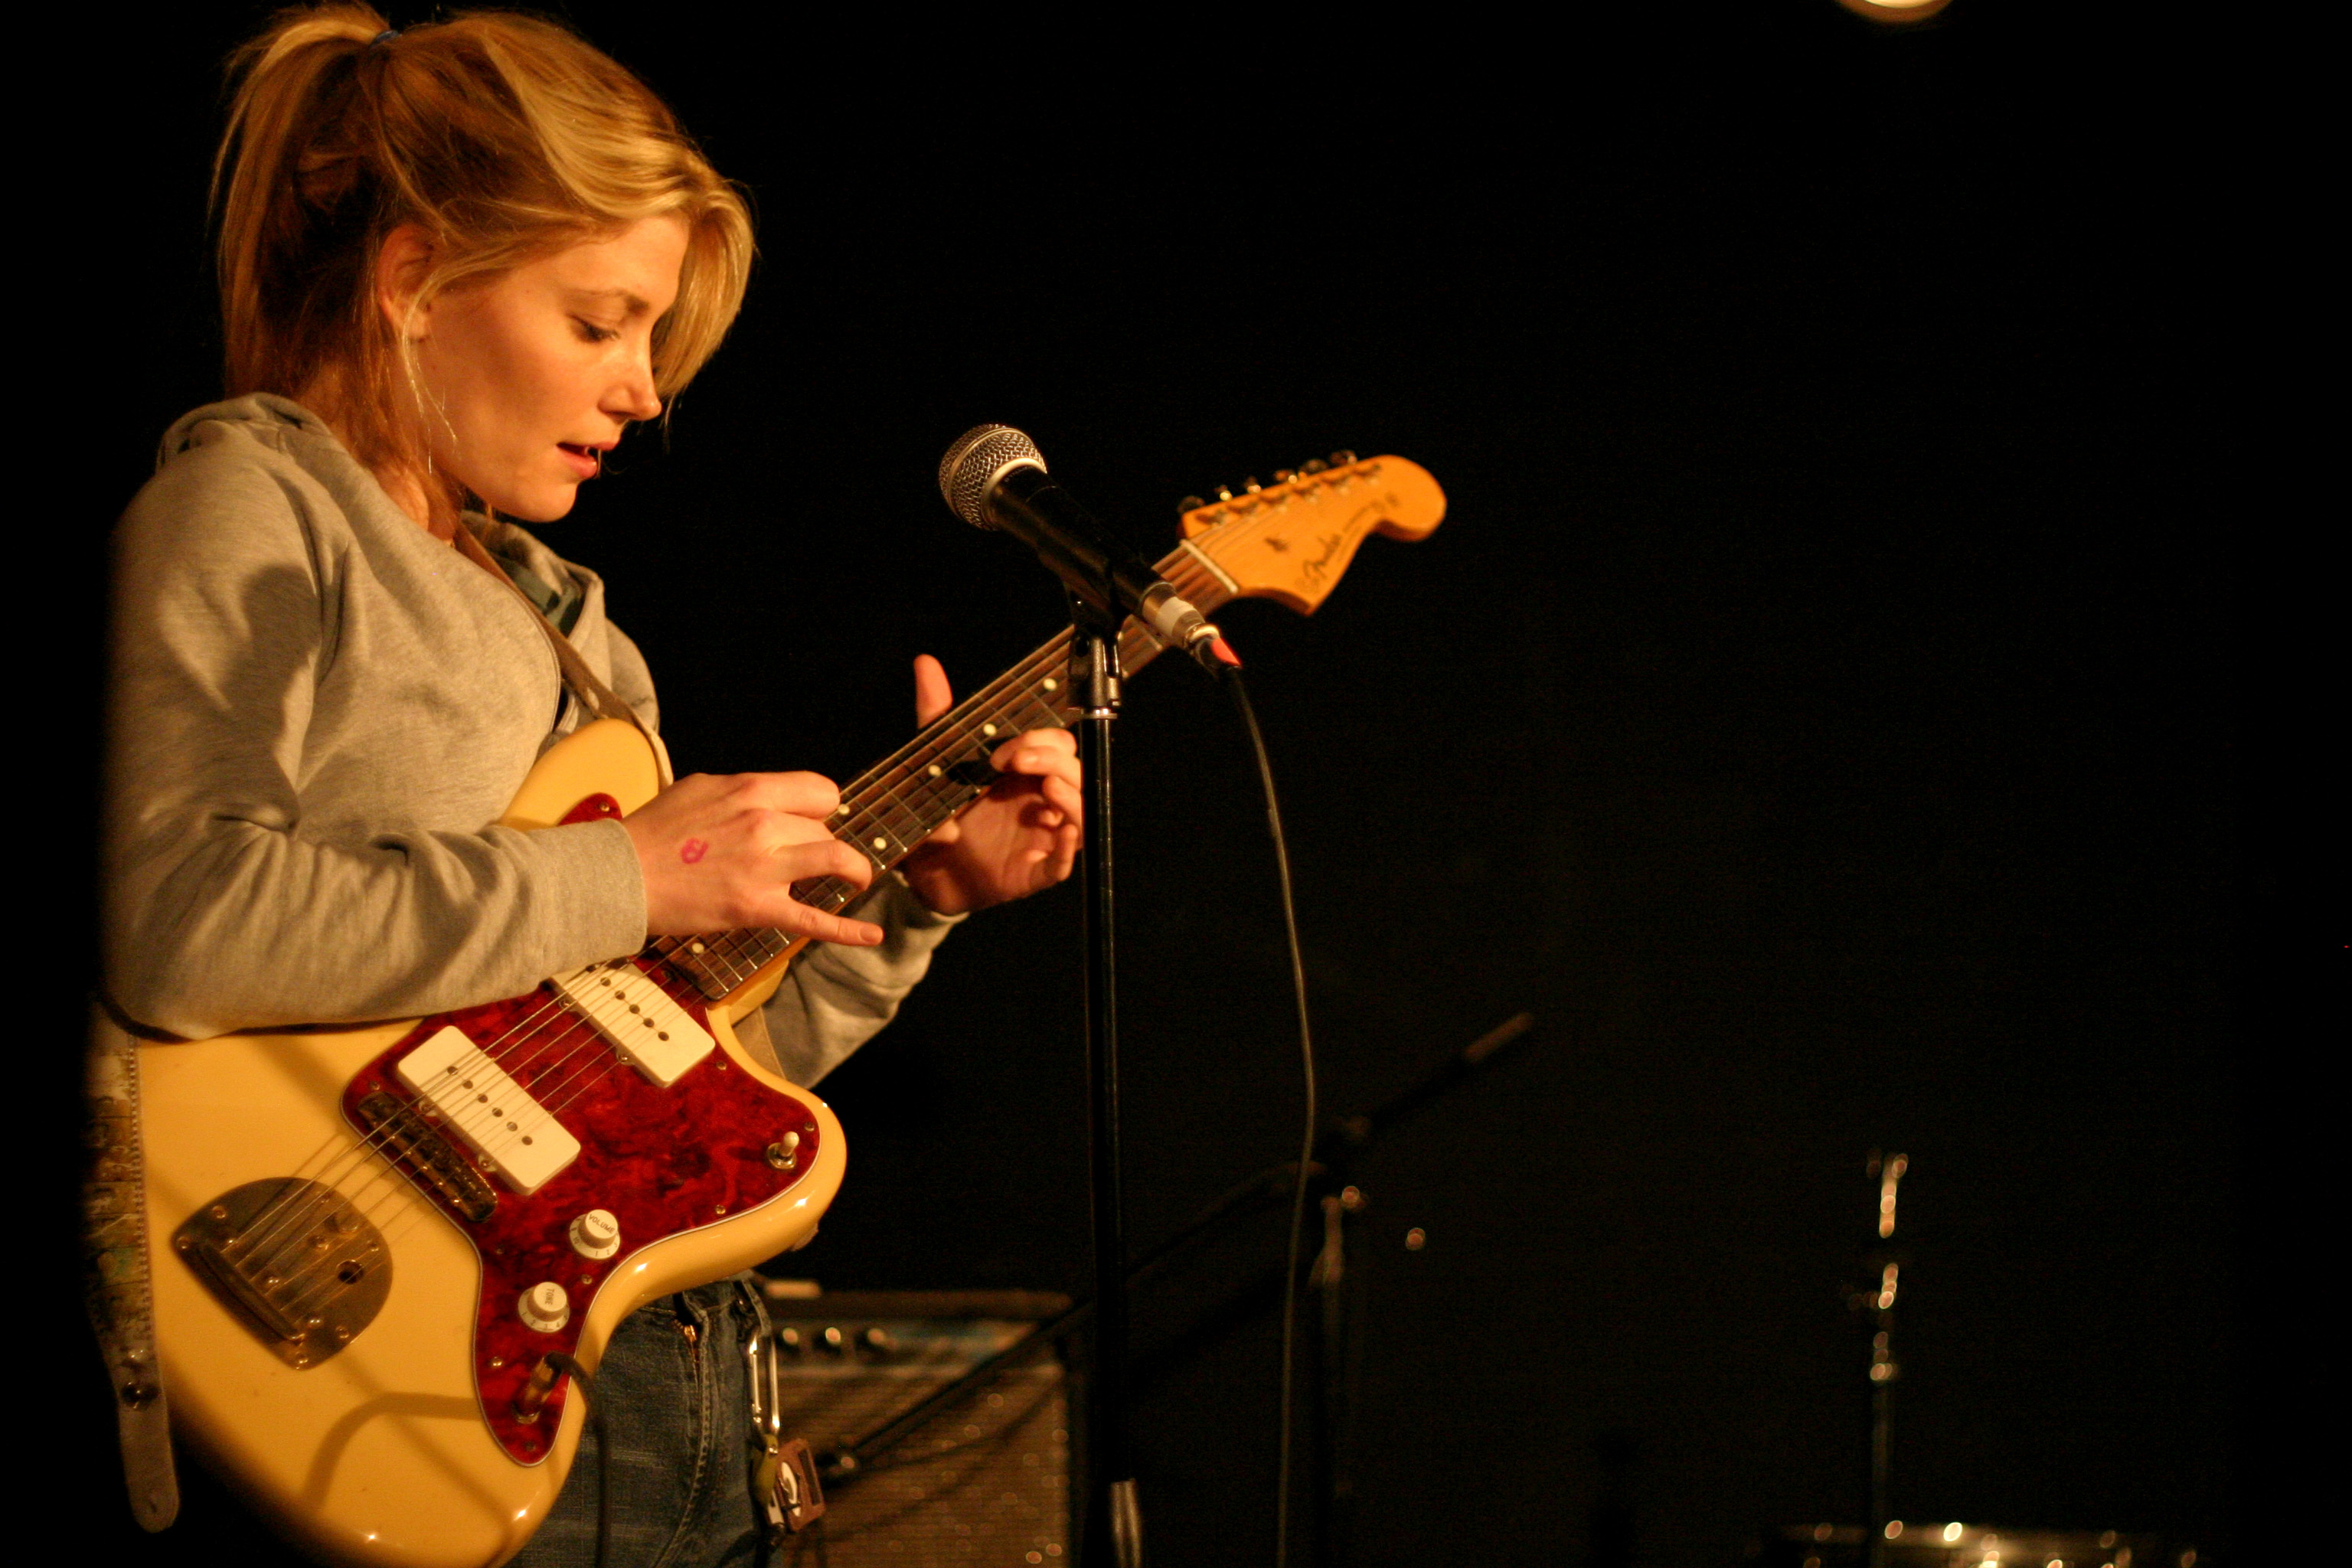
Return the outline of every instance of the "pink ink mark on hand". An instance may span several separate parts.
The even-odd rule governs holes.
[[[708,844],[699,838],[688,838],[679,847],[679,858],[684,862],[689,864],[699,862],[708,854]]]

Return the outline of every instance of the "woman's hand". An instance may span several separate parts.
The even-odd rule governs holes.
[[[776,928],[796,936],[856,946],[878,945],[884,934],[878,926],[824,912],[792,899],[789,887],[796,882],[829,875],[865,888],[873,874],[870,861],[834,837],[823,823],[838,804],[838,790],[831,781],[812,773],[690,775],[677,781],[625,820],[644,872],[649,936],[701,934],[738,928]]]
[[[1082,800],[1075,739],[1066,730],[1046,729],[1022,734],[994,751],[990,763],[1003,774],[975,805],[943,826],[902,862],[898,869],[924,903],[937,913],[957,914],[1027,896],[1068,878],[1081,840]],[[951,690],[940,663],[927,654],[914,660],[918,726],[931,723],[952,706]]]

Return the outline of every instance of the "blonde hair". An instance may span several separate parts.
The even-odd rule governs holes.
[[[652,347],[656,388],[667,402],[714,353],[740,306],[752,254],[751,226],[744,198],[714,171],[665,106],[630,72],[556,24],[513,13],[475,12],[395,33],[373,7],[345,3],[285,11],[231,58],[235,91],[213,178],[228,395],[331,386],[337,431],[363,465],[430,476],[427,416],[408,334],[377,308],[379,256],[394,228],[414,224],[432,239],[431,261],[412,295],[411,310],[446,289],[653,216],[681,218],[690,236],[675,307],[655,326]],[[455,482],[441,475],[425,482],[435,513],[463,501]]]

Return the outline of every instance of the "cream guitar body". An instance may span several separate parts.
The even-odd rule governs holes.
[[[535,1421],[515,1422],[515,1372],[526,1388],[539,1352],[561,1347],[593,1371],[619,1321],[647,1300],[728,1275],[804,1242],[839,1186],[845,1164],[841,1130],[827,1107],[750,1058],[729,1024],[774,988],[773,973],[702,1014],[717,1047],[665,1089],[613,1060],[613,1047],[566,1014],[575,1055],[601,1058],[609,1086],[678,1098],[682,1112],[723,1083],[728,1130],[698,1128],[690,1113],[664,1134],[709,1135],[761,1175],[745,1205],[712,1215],[709,1184],[665,1205],[619,1188],[647,1180],[642,1152],[604,1145],[566,1109],[583,1147],[568,1169],[526,1197],[460,1146],[499,1207],[489,1226],[470,1225],[391,1142],[346,1117],[347,1088],[427,1028],[415,1021],[315,1032],[268,1032],[138,1047],[158,1352],[181,1432],[291,1540],[327,1562],[418,1568],[488,1568],[520,1550],[557,1498],[580,1437],[583,1406],[562,1384],[546,1390]],[[364,1285],[389,1275],[375,1314],[338,1345],[331,1314],[319,1311],[312,1349],[296,1349],[193,1251],[184,1228],[230,1193],[293,1176],[319,1183],[349,1202],[383,1248],[374,1255],[327,1199],[268,1192],[243,1220],[282,1280],[312,1258],[332,1266],[296,1308],[358,1293],[334,1271],[356,1263]],[[541,760],[506,820],[511,826],[543,827],[600,795],[630,811],[654,795],[657,778],[649,747],[629,725],[602,721],[562,741]],[[620,1213],[620,1245],[610,1258],[590,1259],[571,1240],[572,1223],[588,1208]],[[564,1289],[570,1321],[541,1333],[520,1319],[519,1299],[545,1275]],[[790,1136],[796,1169],[778,1170],[766,1152]],[[631,1235],[630,1198],[662,1234]]]

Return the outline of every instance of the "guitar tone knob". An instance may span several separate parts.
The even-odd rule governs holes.
[[[526,1326],[536,1332],[551,1333],[561,1331],[568,1323],[570,1311],[567,1293],[562,1286],[552,1281],[542,1281],[524,1292],[519,1300],[519,1315]]]
[[[619,1248],[621,1234],[616,1216],[607,1210],[597,1208],[581,1214],[571,1221],[568,1233],[571,1244],[576,1252],[587,1259],[603,1259],[614,1256]]]

